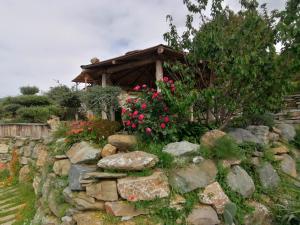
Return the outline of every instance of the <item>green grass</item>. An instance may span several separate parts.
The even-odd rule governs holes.
[[[4,169],[0,171],[0,182],[4,182],[5,181],[9,178],[10,174],[9,170],[8,169]]]

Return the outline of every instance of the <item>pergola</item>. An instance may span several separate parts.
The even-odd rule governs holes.
[[[155,81],[162,79],[164,74],[163,67],[163,62],[184,61],[184,53],[176,51],[169,47],[161,44],[156,46],[141,50],[132,51],[121,56],[103,61],[98,61],[88,65],[81,65],[82,71],[72,82],[83,83],[93,85],[101,85],[104,87],[108,85],[117,86],[121,87],[125,91],[127,91],[137,84],[146,84],[150,86],[155,86]]]

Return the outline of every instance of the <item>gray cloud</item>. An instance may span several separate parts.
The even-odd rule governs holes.
[[[95,0],[53,0],[49,1],[31,0],[22,1],[14,0],[0,0],[0,69],[0,97],[17,94],[19,86],[26,85],[38,85],[42,90],[46,90],[51,86],[55,85],[55,80],[71,85],[71,81],[80,71],[79,65],[89,63],[90,58],[96,56],[102,60],[122,54],[130,50],[145,48],[163,42],[162,34],[169,29],[165,19],[166,14],[173,15],[178,26],[184,26],[186,12],[181,0]],[[277,0],[269,0],[270,9],[284,7],[284,2]],[[225,2],[234,8],[238,0],[228,0]]]

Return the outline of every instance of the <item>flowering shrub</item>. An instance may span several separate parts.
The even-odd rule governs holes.
[[[120,129],[120,125],[118,122],[114,121],[105,120],[99,119],[95,119],[97,120],[87,121],[75,121],[70,123],[68,132],[65,134],[67,134],[67,138],[66,139],[67,143],[71,144],[82,141],[82,140],[91,141],[98,144],[105,140],[108,136],[112,135]]]
[[[143,135],[155,139],[155,140],[168,138],[173,139],[176,132],[176,128],[175,117],[169,109],[169,105],[166,103],[164,95],[156,90],[148,87],[144,84],[145,85],[138,85],[133,88],[134,91],[139,91],[141,95],[137,98],[131,98],[127,99],[125,106],[122,110],[122,115],[124,127],[128,130],[132,132],[138,132]],[[174,81],[164,77],[163,81],[166,87],[168,87],[171,93],[175,92],[176,88],[174,84]]]

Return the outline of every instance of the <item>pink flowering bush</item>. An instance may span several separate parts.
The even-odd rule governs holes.
[[[147,85],[137,85],[132,90],[140,92],[140,96],[137,98],[128,98],[124,108],[122,108],[122,113],[123,123],[127,131],[136,132],[141,134],[146,137],[149,137],[155,140],[162,139],[173,139],[176,132],[176,124],[175,120],[174,115],[169,109],[169,105],[165,100],[165,96],[160,92],[152,88],[147,87]],[[164,77],[163,81],[165,86],[169,87],[170,93],[174,93],[175,89],[174,81]]]

